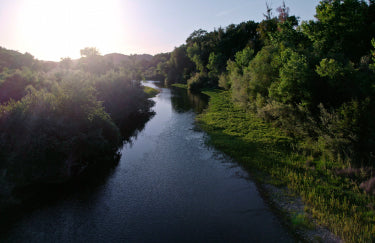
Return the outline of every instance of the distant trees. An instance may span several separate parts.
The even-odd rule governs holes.
[[[189,58],[187,53],[187,49],[186,45],[181,45],[180,47],[176,47],[172,52],[170,57],[166,64],[167,64],[167,73],[165,81],[166,84],[177,83],[186,83],[186,80],[190,78],[190,75],[195,68],[194,63]]]
[[[81,57],[92,57],[100,55],[100,54],[99,50],[95,47],[87,47],[85,48],[80,50]]]
[[[60,61],[60,66],[64,69],[70,69],[72,66],[73,62],[71,58],[69,57],[64,57],[66,58],[61,58]]]
[[[24,96],[25,96],[27,92],[26,88],[27,86],[37,82],[37,78],[35,74],[31,73],[30,70],[26,70],[22,71],[19,70],[15,71],[11,71],[3,72],[2,74],[3,78],[0,82],[0,103],[4,103],[8,102],[12,100],[18,101]]]
[[[34,58],[31,54],[27,52],[23,54],[16,51],[8,50],[4,48],[0,47],[0,72],[4,70],[5,68],[12,69],[18,69],[24,67],[26,67],[32,69],[37,69],[38,67],[38,61],[34,59]]]
[[[194,32],[188,37],[186,42],[188,57],[195,63],[196,71],[202,73],[200,77],[208,76],[209,78],[199,79],[203,82],[201,87],[213,86],[217,86],[220,78],[224,82],[222,76],[220,75],[226,71],[226,62],[230,59],[234,59],[237,52],[240,51],[246,47],[252,48],[255,52],[259,51],[261,43],[259,39],[257,30],[258,24],[252,21],[240,23],[239,25],[229,25],[226,29],[220,28],[212,32],[208,32],[201,30]],[[195,83],[198,76],[195,75]]]
[[[79,64],[80,68],[81,68],[87,72],[91,73],[100,74],[105,74],[110,68],[111,70],[110,63],[103,59],[98,49],[94,47],[87,47],[85,48],[80,50],[81,55],[81,59],[79,60]]]
[[[273,16],[269,4],[264,20],[259,23],[249,21],[208,32],[201,29],[193,32],[187,39],[184,45],[172,52],[170,60],[157,66],[162,67],[168,84],[176,82],[186,82],[191,90],[219,86],[230,91],[234,102],[272,123],[283,128],[295,137],[303,137],[316,142],[312,147],[319,147],[319,152],[333,157],[364,163],[375,162],[371,154],[375,153],[374,149],[375,125],[369,121],[374,118],[375,96],[374,84],[375,80],[375,56],[374,52],[375,44],[374,36],[375,30],[375,2],[358,0],[333,0],[329,1],[321,1],[316,8],[316,19],[299,24],[298,17],[290,15],[289,9],[284,2],[277,10],[277,16]],[[324,126],[331,127],[329,132]],[[184,60],[176,64],[178,59]]]

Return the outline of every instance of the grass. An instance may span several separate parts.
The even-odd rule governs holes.
[[[154,97],[159,93],[161,92],[157,89],[152,88],[150,87],[144,86],[143,89],[144,87],[144,91],[148,96],[150,98]]]
[[[305,213],[295,213],[291,215],[291,219],[290,220],[293,228],[297,228],[295,229],[301,228],[312,229],[314,228],[314,224],[313,224]]]
[[[170,85],[172,86],[180,88],[184,88],[187,89],[188,87],[188,85],[186,84],[182,84],[177,83]]]
[[[375,241],[375,199],[360,189],[358,183],[344,176],[337,175],[336,169],[345,166],[336,162],[327,161],[321,158],[316,158],[300,153],[294,152],[293,148],[298,146],[303,141],[297,141],[288,136],[279,129],[264,122],[253,114],[245,111],[231,102],[230,93],[226,91],[213,90],[204,92],[211,97],[208,109],[202,114],[197,117],[198,123],[210,136],[208,142],[235,159],[246,169],[256,175],[256,179],[266,183],[282,186],[287,186],[302,198],[307,207],[307,211],[321,224],[326,226],[334,233],[349,242],[364,242]],[[297,215],[291,221],[297,224],[306,224],[306,218]]]

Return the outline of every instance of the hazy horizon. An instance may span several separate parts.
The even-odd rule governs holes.
[[[263,15],[266,11],[266,0],[239,0],[234,3],[230,1],[217,1],[209,0],[202,2],[195,0],[187,2],[180,2],[169,0],[158,1],[144,0],[134,2],[130,1],[110,0],[105,1],[97,0],[83,0],[79,1],[71,0],[59,1],[37,0],[0,0],[0,46],[22,52],[28,52],[40,60],[53,61],[58,61],[63,57],[70,57],[75,59],[80,57],[80,49],[91,46],[98,48],[101,54],[119,53],[127,55],[132,54],[149,54],[154,55],[158,53],[171,52],[175,47],[184,43],[186,39],[194,30],[201,29],[211,31],[216,28],[251,20],[258,22],[264,19]],[[314,19],[315,7],[319,2],[318,0],[308,1],[286,0],[286,4],[290,9],[290,14],[298,16],[302,20]],[[274,10],[282,4],[282,0],[267,1]]]

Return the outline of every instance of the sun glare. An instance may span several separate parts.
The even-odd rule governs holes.
[[[38,48],[39,53],[34,54],[42,59],[51,60],[57,60],[61,57],[69,56],[73,58],[79,57],[79,50],[88,46],[94,46],[104,53],[115,51],[121,43],[118,43],[126,32],[125,17],[119,0],[66,0],[62,1],[40,0],[25,0],[19,13],[18,22],[19,37],[25,50]]]

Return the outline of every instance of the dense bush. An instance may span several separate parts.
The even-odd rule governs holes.
[[[367,32],[375,24],[375,19],[368,19],[368,12],[374,11],[374,2],[368,4],[358,1],[332,1],[321,2],[317,9],[317,21],[304,22],[302,27],[295,27],[297,23],[294,16],[283,15],[283,18],[274,19],[272,23],[276,23],[278,28],[262,29],[265,46],[254,56],[245,55],[246,49],[237,53],[235,61],[227,61],[227,73],[222,74],[220,81],[220,86],[231,90],[232,98],[234,102],[256,113],[264,119],[283,129],[293,136],[306,141],[320,153],[332,160],[346,161],[358,166],[365,164],[371,165],[375,164],[374,136],[375,124],[369,121],[374,120],[375,74],[371,69],[372,65],[367,57],[373,52],[370,48],[371,39]],[[356,19],[351,22],[339,17],[335,23],[330,20],[342,15],[345,10],[348,15]],[[336,30],[340,30],[342,42],[335,41],[328,33],[332,33]],[[362,35],[362,40],[357,43],[349,42],[349,39],[355,39]],[[261,26],[265,27],[272,20],[267,19]],[[359,53],[352,52],[357,49]],[[348,26],[343,29],[342,25]]]
[[[139,82],[133,81],[128,77],[125,74],[118,72],[111,71],[95,80],[94,85],[97,91],[97,96],[98,100],[103,101],[103,105],[106,111],[110,114],[112,118],[117,124],[122,124],[130,116],[136,114],[134,113],[143,114],[149,112],[149,109],[152,105],[152,101],[147,100],[147,94],[143,90]]]
[[[118,161],[119,156],[117,151],[123,140],[127,138],[148,119],[151,114],[150,109],[153,103],[149,100],[139,82],[132,80],[123,72],[113,70],[105,71],[91,70],[96,60],[90,59],[90,65],[82,69],[76,68],[72,69],[62,64],[61,69],[56,69],[49,72],[37,71],[26,68],[20,69],[4,69],[0,76],[0,208],[20,196],[16,193],[21,188],[40,184],[61,183],[68,181],[80,175],[89,168],[109,167]]]
[[[209,87],[212,85],[207,73],[203,72],[199,73],[195,73],[188,81],[188,87],[189,89],[195,91],[203,89],[201,88]]]

